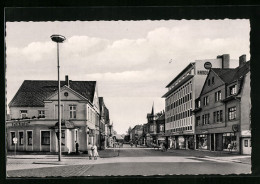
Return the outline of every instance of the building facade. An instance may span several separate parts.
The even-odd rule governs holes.
[[[28,151],[37,151],[58,152],[58,140],[56,135],[58,130],[58,81],[49,81],[25,80],[12,100],[9,105],[11,120],[6,122],[7,132],[7,150]],[[65,81],[61,81],[61,90],[60,94],[61,104],[61,113],[62,129],[61,136],[62,152],[75,152],[75,143],[78,142],[80,151],[87,151],[87,144],[97,144],[97,136],[99,130],[96,125],[99,125],[100,108],[96,81],[70,81],[66,75]],[[17,144],[14,143],[13,138],[17,138],[18,140]]]
[[[194,111],[196,119],[195,138],[195,149],[202,149],[214,151],[229,151],[231,145],[232,151],[244,154],[251,154],[251,130],[250,111],[251,107],[250,90],[250,62],[246,62],[246,58],[243,54],[239,59],[239,66],[234,69],[226,68],[224,69],[212,68],[209,73],[206,79],[200,95],[198,99],[196,99],[196,107]]]
[[[139,145],[143,144],[143,138],[142,140],[143,134],[143,125],[135,125],[134,128],[133,127],[130,134],[130,138],[132,142],[137,144]]]
[[[195,124],[194,123],[195,117],[192,112],[193,109],[195,109],[195,100],[200,94],[201,90],[210,68],[212,67],[217,68],[229,68],[229,54],[224,54],[226,55],[219,56],[215,59],[196,60],[196,61],[191,63],[180,72],[166,87],[168,88],[168,92],[163,95],[163,98],[165,98],[165,117],[166,121],[165,126],[165,133],[170,143],[171,148],[180,149],[194,149],[195,146],[194,143]]]

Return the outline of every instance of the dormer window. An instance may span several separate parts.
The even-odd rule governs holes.
[[[237,92],[237,85],[234,85],[229,88],[230,95],[235,95]]]
[[[214,84],[215,83],[214,78],[213,76],[212,78],[212,84]]]
[[[208,79],[208,86],[210,86],[210,79]]]

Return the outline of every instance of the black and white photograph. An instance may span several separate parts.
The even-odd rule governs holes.
[[[145,20],[41,21],[5,21],[6,103],[6,178],[88,177],[95,176],[214,175],[230,175],[251,174],[251,155],[252,151],[251,138],[251,118],[250,19],[232,19],[173,20]]]

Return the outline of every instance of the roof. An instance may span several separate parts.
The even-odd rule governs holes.
[[[166,87],[166,88],[170,87],[171,84],[178,80],[178,78],[182,75],[190,68],[196,63],[194,62],[193,62],[189,64],[174,78]]]
[[[123,140],[124,139],[121,135],[117,134],[115,136],[117,140]]]
[[[58,81],[44,80],[25,80],[10,103],[9,102],[9,107],[43,107],[44,105],[44,100],[51,95],[55,93],[58,89]],[[70,88],[86,98],[93,102],[94,94],[95,93],[96,81],[71,81],[70,79],[69,84],[69,88]],[[61,88],[62,87],[67,83],[64,81],[60,81]]]
[[[165,120],[165,113],[164,113],[156,120]]]
[[[213,70],[223,81],[224,82],[228,84],[233,82],[239,79],[247,73],[249,72],[250,68],[250,61],[246,62],[243,66],[238,67],[234,69],[226,69],[214,68],[210,69]]]
[[[135,127],[131,130],[137,129],[135,130],[139,129],[142,129],[142,125],[135,125]]]

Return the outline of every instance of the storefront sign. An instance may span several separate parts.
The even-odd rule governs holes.
[[[199,75],[207,75],[208,73],[208,71],[206,70],[198,70],[197,73]]]
[[[26,122],[13,122],[12,125],[13,127],[18,126],[29,126],[30,125],[30,121]]]

